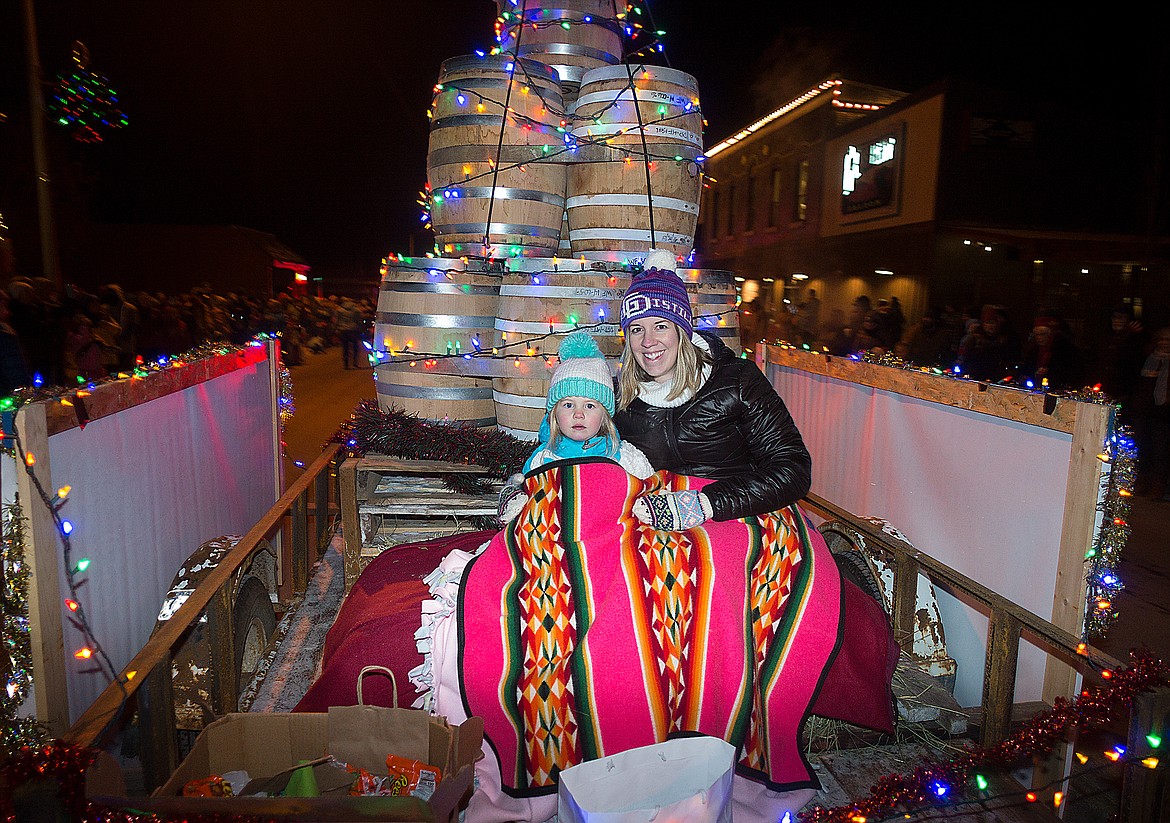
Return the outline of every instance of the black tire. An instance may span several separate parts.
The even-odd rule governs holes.
[[[827,530],[823,534],[842,577],[858,586],[864,592],[870,596],[888,613],[885,599],[879,581],[876,577],[874,570],[866,559],[847,537],[834,530]]]
[[[265,587],[258,578],[248,577],[240,588],[233,609],[233,633],[235,649],[235,664],[238,688],[242,692],[255,674],[259,661],[267,651],[272,640],[276,625],[276,614]]]

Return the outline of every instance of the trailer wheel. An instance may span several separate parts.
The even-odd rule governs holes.
[[[253,577],[248,577],[241,586],[234,607],[233,613],[237,684],[242,692],[255,674],[271,642],[276,625],[276,614],[266,589],[261,581]]]
[[[822,533],[843,578],[855,584],[876,601],[888,615],[888,610],[879,577],[872,565],[854,541],[835,528],[835,524],[827,524]]]

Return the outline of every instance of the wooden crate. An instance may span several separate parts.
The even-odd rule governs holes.
[[[364,567],[383,551],[395,545],[440,537],[476,529],[474,518],[496,515],[499,481],[493,481],[491,493],[471,495],[455,493],[447,488],[441,478],[448,474],[488,475],[489,470],[480,466],[421,460],[405,460],[384,455],[368,455],[344,461],[339,471],[345,551],[344,562],[345,589],[347,593]]]

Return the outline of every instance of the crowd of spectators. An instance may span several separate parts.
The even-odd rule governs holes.
[[[755,302],[744,305],[741,315],[741,338],[749,348],[758,340],[782,340],[840,356],[866,352],[877,355],[891,353],[908,363],[936,368],[990,383],[1005,383],[1035,390],[1073,391],[1093,385],[1119,406],[1119,422],[1132,426],[1139,453],[1138,489],[1170,503],[1170,326],[1151,333],[1134,317],[1131,306],[1120,302],[1111,311],[1108,329],[1102,331],[1104,342],[1089,352],[1078,345],[1070,326],[1057,312],[1041,306],[1021,330],[1003,305],[990,304],[958,310],[952,306],[929,308],[914,324],[908,324],[897,296],[873,301],[867,296],[856,297],[847,309],[834,308],[822,319],[821,303],[811,288],[800,305],[770,314]]]
[[[359,368],[366,364],[361,341],[371,335],[374,307],[371,301],[340,297],[298,297],[284,293],[270,299],[235,293],[217,294],[204,286],[182,294],[140,292],[127,294],[118,284],[109,284],[91,292],[69,284],[62,292],[48,279],[16,277],[0,289],[0,395],[10,394],[14,389],[36,383],[64,386],[100,379],[133,369],[136,363],[184,353],[206,343],[223,342],[242,344],[261,333],[280,334],[284,363],[291,367],[302,364],[306,351],[320,352],[335,345],[342,347],[342,368]]]

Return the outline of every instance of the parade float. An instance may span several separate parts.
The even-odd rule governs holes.
[[[438,721],[418,759],[456,772],[432,800],[389,806],[351,800],[176,797],[186,780],[244,764],[289,779],[306,760],[312,767],[333,731],[317,712],[248,721],[240,717],[234,598],[258,551],[275,542],[283,595],[303,592],[335,498],[344,522],[346,598],[326,649],[326,663],[350,655],[349,687],[358,687],[370,665],[399,673],[420,661],[405,610],[381,623],[390,593],[416,609],[425,587],[417,580],[442,552],[491,537],[478,529],[494,508],[493,486],[515,467],[535,435],[559,337],[577,328],[590,332],[611,359],[621,351],[617,302],[653,247],[671,251],[693,300],[697,326],[738,341],[734,274],[691,267],[702,185],[702,112],[695,78],[653,63],[661,38],[640,8],[592,0],[565,0],[548,9],[500,0],[496,50],[445,60],[434,91],[424,204],[437,241],[434,255],[386,257],[371,353],[379,402],[356,410],[338,449],[328,450],[258,519],[207,526],[187,547],[227,531],[240,531],[148,642],[137,632],[108,664],[110,685],[80,714],[63,694],[66,668],[85,656],[43,632],[63,621],[56,593],[44,583],[63,574],[72,591],[81,568],[34,567],[30,603],[37,629],[38,712],[59,741],[12,760],[3,776],[11,783],[36,774],[74,780],[62,797],[69,810],[92,819],[136,820],[220,814],[271,819],[454,819],[470,791],[478,728]],[[826,753],[816,774],[839,789],[803,814],[811,821],[936,816],[940,806],[974,804],[1000,815],[1040,820],[1060,812],[1080,753],[1068,736],[1166,682],[1161,663],[1138,657],[1127,667],[1091,646],[1109,624],[1132,478],[1132,443],[1113,429],[1112,408],[1098,399],[990,387],[894,362],[875,363],[770,344],[759,363],[791,409],[818,466],[812,494],[804,504],[846,577],[866,587],[888,612],[909,668],[951,699],[929,718],[943,738],[975,731],[979,745],[963,745],[949,757],[918,751],[912,768],[886,774],[892,760]],[[173,663],[187,635],[205,621],[210,638],[208,699],[217,720],[182,764],[175,732]],[[118,799],[97,752],[136,717],[143,769],[154,798]],[[64,530],[57,502],[32,488],[49,461],[27,459],[38,427],[25,406],[23,463],[13,471],[29,489],[30,519],[49,547]],[[1155,765],[1163,714],[1136,711],[1126,761]],[[240,466],[229,489],[249,488],[244,478],[270,477],[280,449],[269,440],[257,466]],[[1127,770],[1126,801],[1139,808],[1156,785],[1135,765]],[[406,688],[357,695],[372,725]],[[69,604],[121,597],[93,585]],[[1005,774],[1022,763],[1035,766],[1026,788]],[[432,557],[422,561],[408,535],[427,534]],[[546,785],[567,762],[553,759],[539,776]],[[106,625],[86,620],[84,650]],[[911,702],[902,695],[902,722],[913,723]],[[269,379],[269,402],[277,410],[280,394]],[[38,547],[32,555],[39,565],[54,551]],[[76,776],[89,768],[89,797]],[[155,542],[154,532],[124,541]]]

